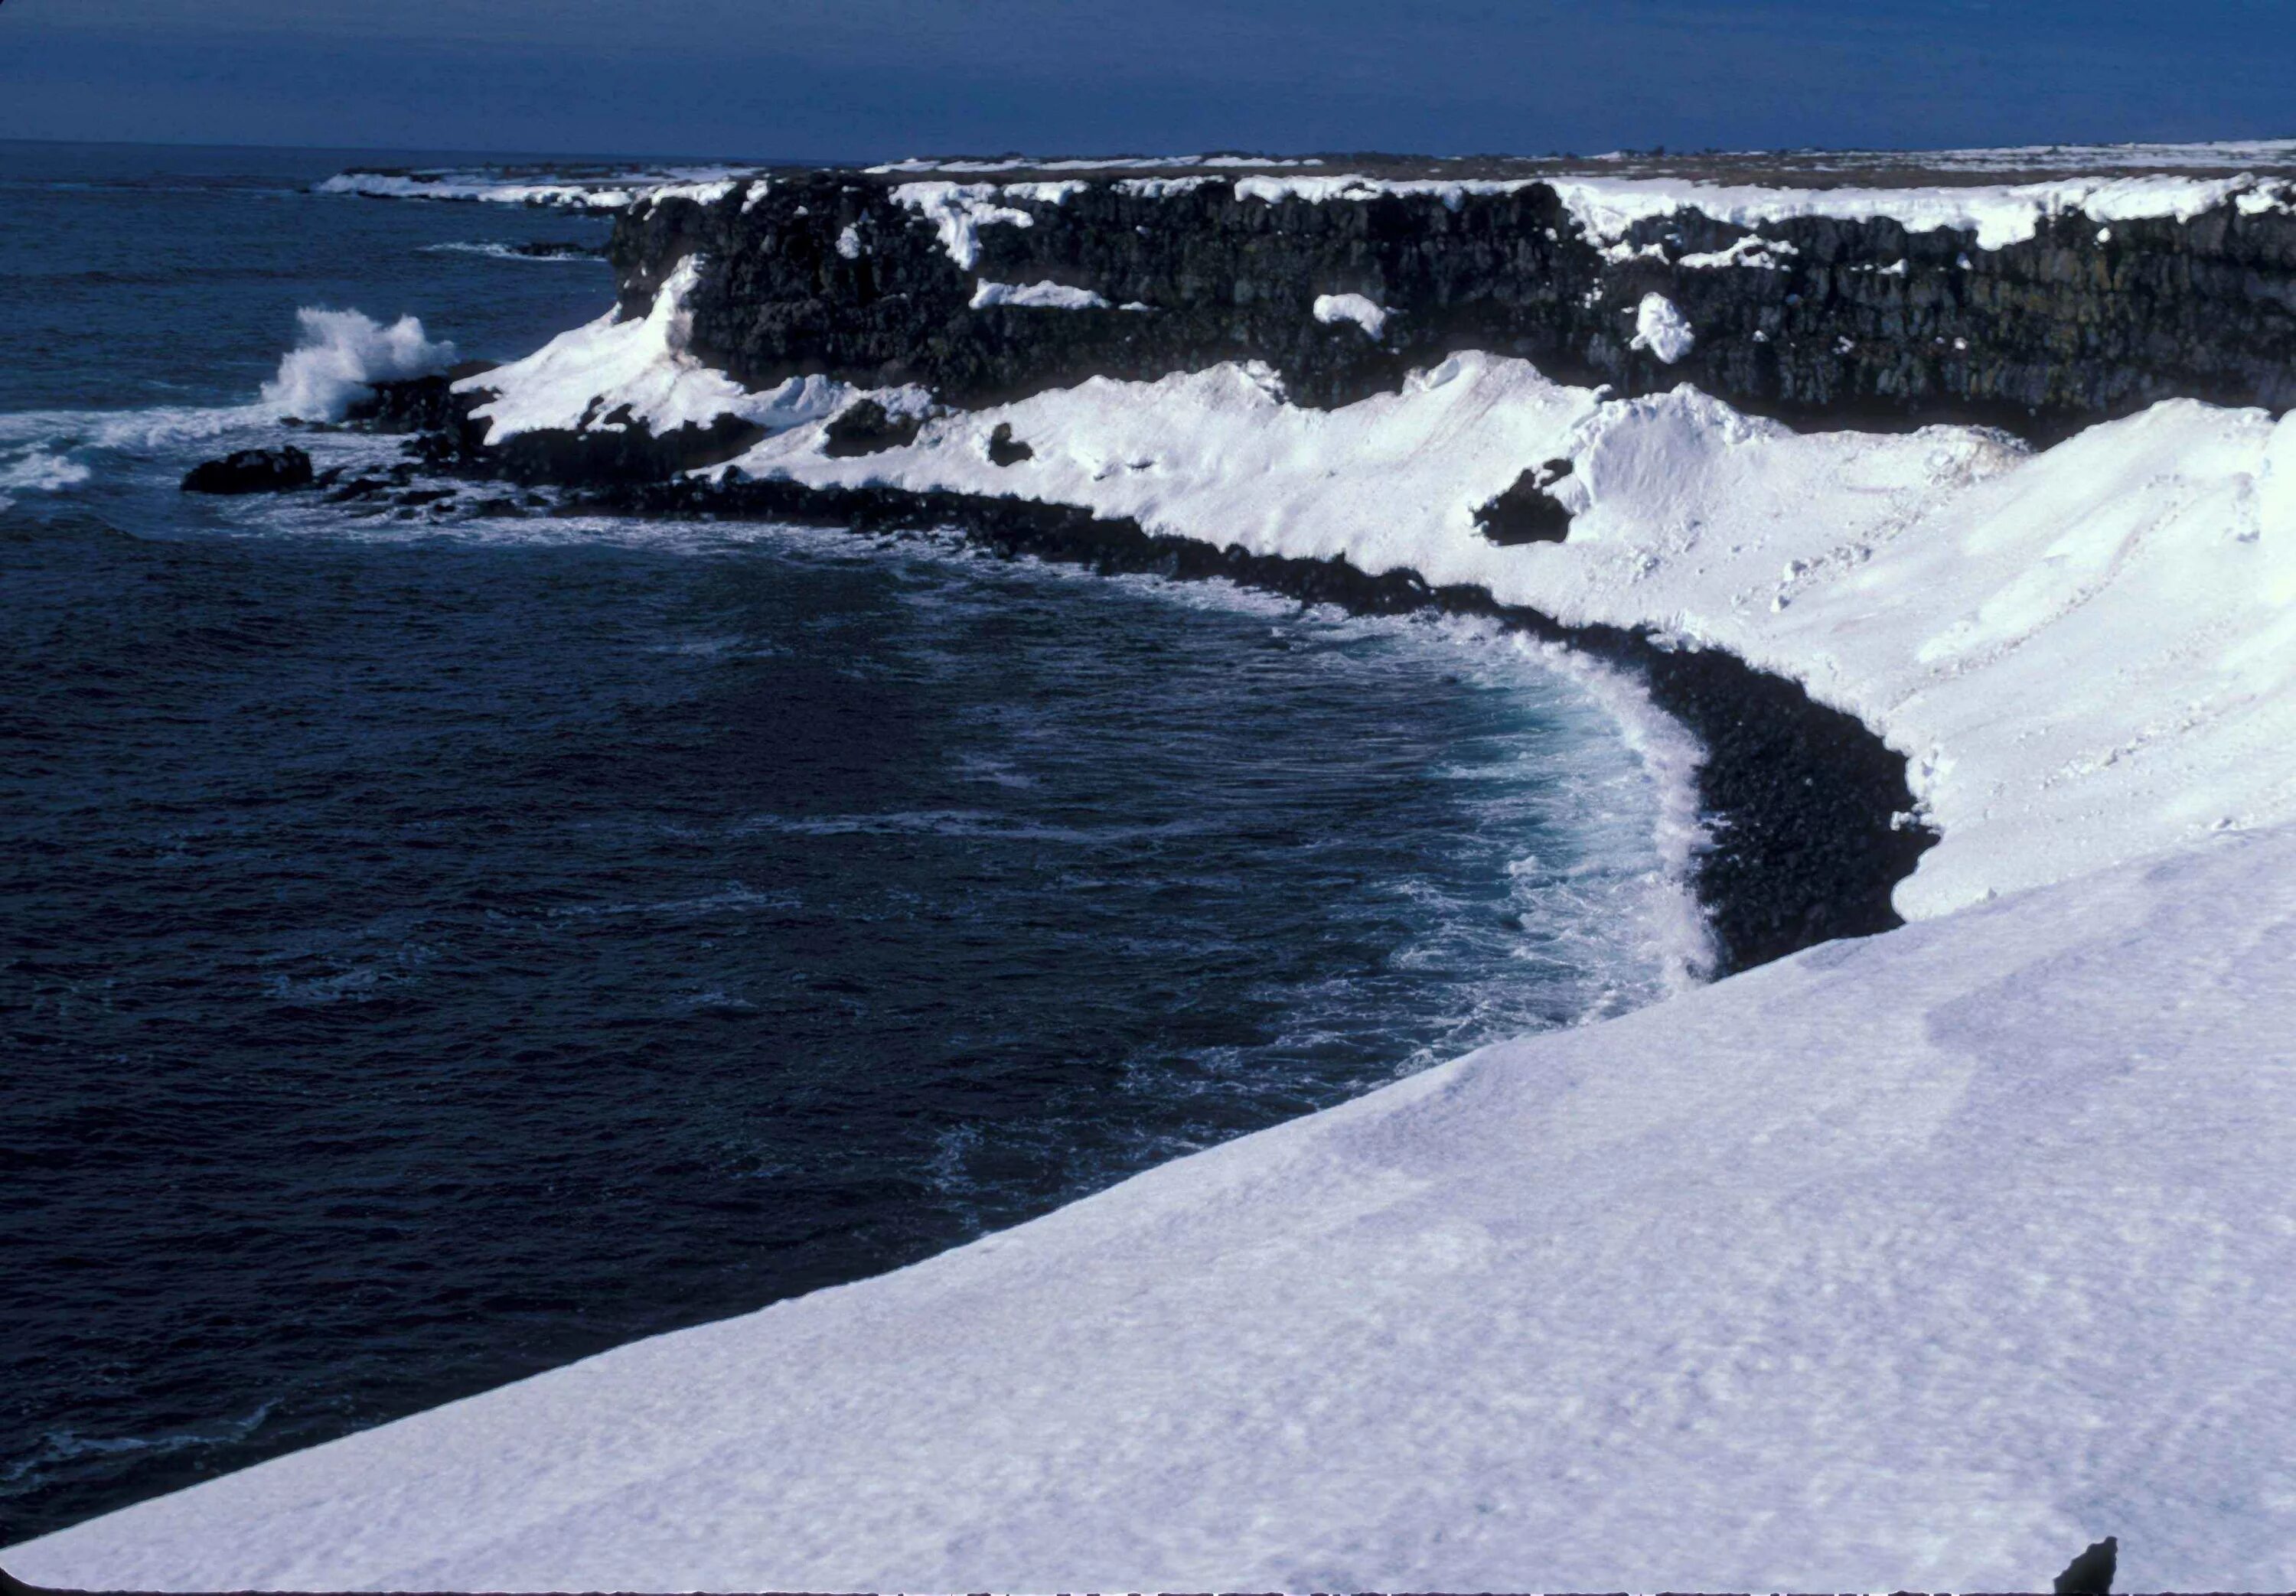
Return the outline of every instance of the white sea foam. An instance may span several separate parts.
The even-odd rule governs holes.
[[[466,254],[495,258],[518,261],[575,261],[591,263],[598,261],[600,257],[589,251],[577,249],[540,251],[521,249],[498,241],[457,241],[421,245],[422,251],[427,253]]]
[[[297,312],[302,342],[283,358],[277,375],[261,389],[262,403],[277,413],[308,421],[340,421],[353,403],[372,393],[372,382],[425,376],[444,371],[455,359],[453,343],[430,340],[419,319],[407,315],[386,326],[355,310],[336,311],[306,307]]]
[[[11,495],[19,492],[54,493],[86,482],[91,474],[87,465],[37,446],[18,458],[0,462],[0,509],[11,508],[15,501]]]

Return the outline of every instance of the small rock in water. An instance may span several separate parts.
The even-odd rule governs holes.
[[[315,478],[310,456],[297,446],[286,446],[275,448],[242,450],[195,466],[182,480],[183,491],[217,495],[237,495],[287,491],[312,486]]]
[[[2109,1596],[2117,1568],[2117,1537],[2108,1536],[2078,1555],[2054,1580],[2054,1596]]]

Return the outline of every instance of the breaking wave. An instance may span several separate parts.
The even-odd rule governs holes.
[[[430,340],[419,318],[405,315],[387,326],[356,310],[327,310],[306,307],[297,311],[301,341],[283,358],[277,376],[261,389],[262,405],[280,413],[308,421],[340,421],[353,403],[372,392],[371,383],[430,375],[445,371],[456,358],[453,343]]]

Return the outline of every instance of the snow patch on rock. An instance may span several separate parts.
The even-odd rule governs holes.
[[[1694,329],[1678,307],[1664,295],[1654,292],[1645,294],[1636,311],[1636,331],[1628,348],[1647,350],[1663,364],[1674,364],[1689,354],[1696,342]]]
[[[1348,323],[1355,324],[1374,340],[1381,337],[1391,311],[1365,296],[1355,293],[1321,294],[1313,302],[1312,313],[1318,323],[1328,325]]]
[[[978,282],[969,307],[975,309],[1001,306],[1070,310],[1111,308],[1108,299],[1092,291],[1048,281],[1025,285],[1016,285],[982,280]]]
[[[637,422],[659,435],[689,424],[705,428],[726,414],[775,430],[827,419],[859,395],[851,386],[822,376],[794,378],[765,393],[753,393],[690,354],[691,315],[685,303],[699,279],[701,258],[689,256],[662,283],[646,316],[624,320],[615,312],[558,336],[529,356],[457,382],[456,391],[488,395],[472,414],[488,423],[486,441],[496,445],[523,432],[549,430],[618,431]]]

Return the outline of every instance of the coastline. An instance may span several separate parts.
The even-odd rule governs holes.
[[[1743,918],[1737,947],[1821,940],[1787,902],[1727,878],[1844,814],[1828,866],[1867,880],[1904,849],[1890,934],[1812,949],[1596,1027],[1501,1044],[1342,1107],[1193,1157],[923,1265],[619,1351],[51,1537],[27,1565],[115,1579],[169,1567],[221,1584],[1192,1587],[1828,1587],[1874,1582],[2012,1589],[2107,1526],[2149,1546],[2153,1584],[2269,1583],[2296,1526],[2267,1483],[2286,1470],[2290,1383],[2269,1330],[2296,1306],[2288,1076],[2273,1041],[2296,1016],[2287,962],[2296,786],[2284,750],[2296,648],[2280,614],[2296,583],[2296,422],[2172,398],[2033,451],[1978,429],[1796,434],[1685,387],[1634,399],[1561,388],[1523,361],[1455,356],[1384,393],[1316,412],[1248,366],[1079,383],[970,411],[918,407],[906,439],[847,457],[825,447],[833,421],[865,395],[899,413],[904,395],[812,372],[703,418],[721,383],[665,293],[618,332],[614,378],[586,394],[536,383],[521,437],[605,453],[658,475],[660,438],[684,433],[713,478],[589,484],[570,509],[816,520],[875,532],[956,526],[991,547],[1107,569],[1232,579],[1319,602],[1484,615],[1643,672],[1745,793],[1703,887]],[[1474,516],[1539,461],[1567,461],[1568,537],[1533,547],[1495,545]],[[463,380],[474,434],[515,369]],[[1813,798],[1819,761],[1870,774]]]
[[[1816,702],[1791,679],[1755,669],[1721,650],[1662,645],[1653,628],[1561,623],[1532,608],[1502,603],[1480,586],[1434,586],[1406,568],[1371,576],[1340,558],[1316,561],[1146,532],[1134,519],[1107,519],[1057,503],[943,491],[805,487],[795,482],[684,480],[589,487],[565,503],[564,512],[784,521],[873,533],[955,528],[997,553],[1187,580],[1217,580],[1365,614],[1391,615],[1423,610],[1488,619],[1625,671],[1660,711],[1685,727],[1703,751],[1696,782],[1711,839],[1691,862],[1690,880],[1716,943],[1715,977],[1731,975],[1827,940],[1875,934],[1901,924],[1890,894],[1937,838],[1905,818],[1914,808],[1904,758],[1852,716]]]

